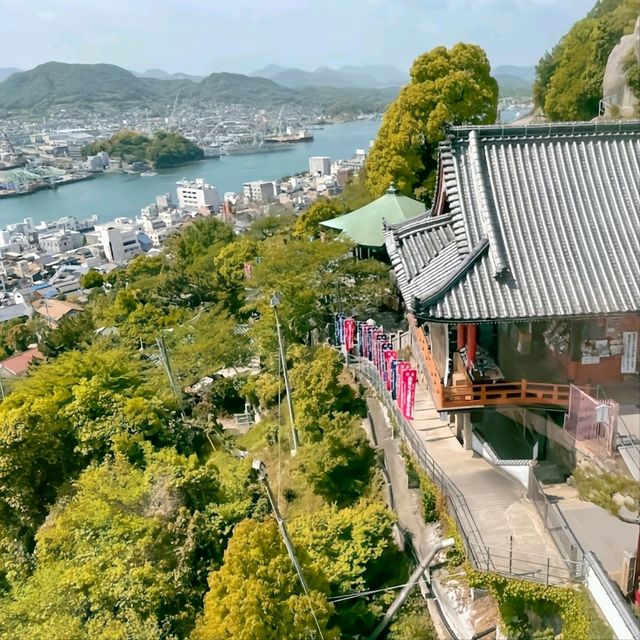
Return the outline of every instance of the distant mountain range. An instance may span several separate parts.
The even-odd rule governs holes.
[[[14,73],[0,84],[0,113],[15,112],[44,113],[53,109],[98,110],[113,107],[113,111],[131,108],[149,108],[151,113],[162,112],[178,98],[181,104],[242,104],[265,108],[277,107],[287,103],[320,107],[330,114],[382,111],[397,93],[397,89],[315,88],[298,91],[280,85],[269,79],[229,73],[213,73],[198,82],[187,79],[160,79],[152,77],[138,77],[133,73],[115,65],[101,64],[92,65],[49,62],[28,71]]]
[[[533,85],[535,78],[535,66],[527,66],[501,65],[492,70],[492,74],[496,79],[498,83],[500,91],[500,96],[519,97],[531,97],[533,94]]]
[[[171,74],[161,69],[150,69],[142,73],[132,71],[137,77],[152,78],[162,80],[189,80],[196,83],[201,81],[205,76],[192,75],[180,72]]]
[[[408,82],[408,75],[391,66],[385,65],[351,66],[344,66],[338,69],[332,69],[324,66],[312,71],[306,71],[295,68],[287,68],[276,65],[269,65],[249,74],[254,77],[265,77],[283,86],[295,89],[308,87],[375,88],[400,87]]]
[[[321,67],[312,72],[270,65],[247,75],[228,73],[213,73],[205,77],[179,73],[170,74],[160,69],[152,69],[138,74],[114,65],[104,64],[89,65],[49,62],[26,72],[11,68],[0,69],[0,113],[25,111],[35,113],[43,113],[52,109],[101,109],[112,107],[114,111],[124,108],[147,107],[153,112],[163,111],[178,98],[181,104],[243,104],[266,108],[277,107],[287,103],[320,107],[330,115],[382,111],[409,79],[406,75],[391,66],[344,66],[339,69]],[[493,69],[502,96],[531,96],[535,68],[505,65]]]

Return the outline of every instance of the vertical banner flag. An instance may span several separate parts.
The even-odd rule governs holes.
[[[357,330],[357,353],[361,358],[363,355],[363,322],[358,320],[356,324]]]
[[[409,362],[401,361],[397,363],[396,372],[396,397],[397,403],[404,415],[403,404],[403,384],[404,380],[403,376],[404,372],[410,368],[411,366]]]
[[[368,324],[364,326],[364,336],[363,353],[363,357],[364,357],[370,360],[372,334],[374,327]]]
[[[385,333],[381,333],[376,336],[376,347],[375,364],[380,376],[382,372],[382,364],[381,366],[382,358],[382,348],[383,344],[387,342],[388,337]]]
[[[371,333],[371,340],[370,345],[369,360],[375,364],[375,355],[377,344],[377,338],[379,334],[380,336],[381,331],[378,327],[374,327]]]
[[[402,413],[405,418],[407,418],[408,412],[408,395],[409,382],[411,374],[411,368],[405,368],[402,373],[401,401],[400,408]]]
[[[414,416],[415,400],[415,391],[417,380],[417,371],[414,369],[410,369],[405,372],[406,378],[406,400],[405,417],[409,420],[413,420]]]
[[[336,314],[335,321],[335,340],[336,346],[341,346],[344,341],[344,314]]]
[[[392,370],[391,379],[391,395],[393,400],[396,400],[397,395],[397,378],[398,380],[397,372],[397,368],[399,361],[396,359],[391,362],[391,372]]]
[[[344,320],[344,344],[347,352],[350,352],[353,347],[354,341],[355,320],[352,318],[348,318]]]
[[[392,350],[393,346],[390,342],[384,342],[381,344],[380,365],[380,376],[386,387],[387,379],[387,358],[386,354]]]
[[[397,352],[392,349],[385,352],[386,367],[385,368],[385,378],[387,391],[391,392],[393,385],[393,375],[392,364],[397,358]]]

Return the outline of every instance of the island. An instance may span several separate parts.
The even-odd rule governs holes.
[[[84,157],[95,155],[102,151],[106,151],[111,156],[118,156],[130,162],[140,162],[145,163],[157,169],[173,167],[204,158],[204,152],[201,148],[178,133],[158,131],[151,138],[134,131],[127,131],[117,133],[107,140],[100,140],[84,147],[83,152]]]

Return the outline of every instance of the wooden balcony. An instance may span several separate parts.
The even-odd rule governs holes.
[[[522,379],[518,381],[490,383],[471,383],[460,386],[444,386],[433,357],[426,335],[421,327],[411,326],[411,330],[417,349],[413,351],[417,357],[424,376],[428,381],[437,410],[444,410],[490,406],[520,405],[525,406],[547,406],[568,407],[570,386],[566,384],[553,384],[533,382]]]

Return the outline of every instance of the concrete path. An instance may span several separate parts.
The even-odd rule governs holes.
[[[584,552],[593,551],[613,581],[621,584],[625,552],[635,553],[638,540],[638,525],[624,523],[597,505],[579,499],[577,488],[565,484],[543,484],[544,492],[556,503],[570,528]]]
[[[416,408],[412,425],[423,441],[427,451],[464,496],[484,544],[492,549],[508,550],[512,536],[514,551],[541,560],[548,557],[559,564],[562,559],[553,541],[547,532],[533,504],[527,499],[524,487],[472,451],[466,450],[458,441],[449,424],[440,419],[428,390],[420,383],[416,390]]]

